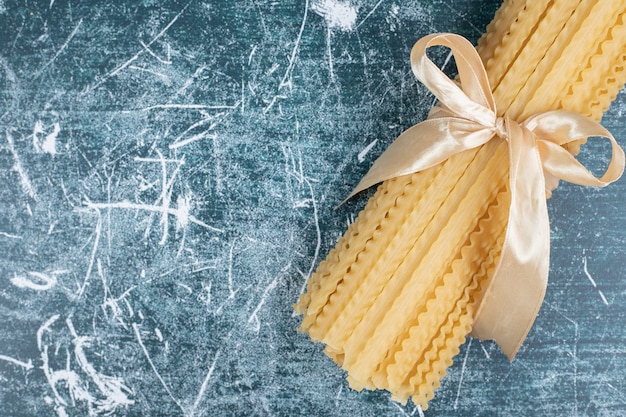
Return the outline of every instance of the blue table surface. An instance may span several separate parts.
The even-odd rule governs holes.
[[[626,416],[626,285],[624,263],[626,248],[625,179],[602,190],[563,184],[549,201],[552,241],[550,281],[544,305],[527,340],[512,364],[491,341],[467,340],[427,411],[393,402],[387,392],[351,391],[341,370],[307,336],[296,331],[300,320],[291,310],[307,278],[363,206],[370,191],[333,210],[399,132],[424,119],[434,99],[410,72],[409,51],[416,39],[431,32],[457,32],[475,43],[498,8],[499,0],[420,0],[176,1],[0,0],[0,416],[419,416]],[[621,93],[602,122],[626,145],[626,97]],[[607,164],[606,145],[592,140],[580,156],[596,172]],[[436,50],[432,59],[442,65],[448,51]]]

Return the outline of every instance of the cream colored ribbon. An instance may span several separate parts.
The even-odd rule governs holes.
[[[624,170],[624,153],[610,133],[596,122],[582,115],[564,111],[550,111],[533,116],[519,124],[507,117],[497,117],[496,107],[486,73],[479,56],[471,43],[461,36],[452,34],[433,34],[423,38],[416,43],[411,52],[411,63],[414,74],[439,99],[439,105],[433,109],[428,119],[404,131],[376,161],[354,190],[350,196],[382,181],[427,169],[442,162],[454,154],[480,146],[497,136],[508,142],[509,149],[511,202],[506,235],[499,263],[489,283],[475,317],[472,336],[496,341],[511,361],[528,333],[537,315],[545,294],[549,268],[550,231],[546,200],[546,176],[552,177],[587,186],[604,186],[618,179]],[[612,146],[612,158],[604,175],[598,179],[561,146],[567,143],[592,136],[609,138]],[[438,45],[449,47],[454,55],[458,69],[460,85],[448,78],[426,55],[427,48]]]

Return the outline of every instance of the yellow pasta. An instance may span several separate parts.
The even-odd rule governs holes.
[[[469,236],[438,287],[434,298],[427,302],[425,311],[416,318],[398,347],[381,365],[375,377],[386,375],[390,391],[408,395],[412,392],[423,392],[425,389],[417,389],[407,384],[409,378],[419,381],[416,367],[434,346],[430,342],[432,335],[427,332],[445,325],[444,319],[455,325],[455,320],[464,321],[461,326],[471,325],[472,310],[476,292],[487,273],[487,268],[493,266],[493,260],[488,259],[491,248],[486,246],[483,242],[500,242],[494,247],[499,249],[503,240],[503,227],[506,223],[507,210],[503,210],[509,202],[509,193],[500,191],[490,204],[487,213],[480,219],[478,227]],[[451,356],[440,358],[446,363],[452,360]],[[463,333],[458,345],[463,341],[466,333]],[[452,318],[458,310],[458,317]]]
[[[523,120],[533,114],[553,109],[561,91],[568,89],[580,71],[580,63],[585,62],[595,54],[600,43],[607,38],[609,30],[615,23],[615,16],[626,7],[623,0],[604,0],[602,1],[582,1],[565,25],[537,67],[535,71],[525,84],[519,96],[506,111],[509,116],[515,119]]]
[[[294,310],[303,315],[301,328],[314,340],[326,344],[325,353],[348,372],[348,381],[353,389],[386,389],[397,401],[406,402],[409,397],[424,410],[472,326],[474,314],[481,298],[481,291],[492,275],[500,255],[506,227],[510,197],[508,186],[507,146],[501,139],[495,139],[478,148],[455,155],[436,167],[383,182],[356,219],[309,280],[306,288]],[[599,119],[626,80],[626,1],[620,0],[506,0],[498,12],[477,47],[488,74],[499,113],[520,120],[535,113],[551,109],[566,109]],[[574,144],[569,150],[576,153],[580,144]]]

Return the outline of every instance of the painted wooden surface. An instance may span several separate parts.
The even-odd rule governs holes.
[[[499,5],[499,0],[364,0],[232,1],[220,0],[103,2],[72,0],[0,1],[0,416],[299,416],[421,416],[422,410],[393,403],[385,392],[354,392],[347,387],[344,373],[301,333],[291,309],[309,274],[365,203],[366,194],[333,211],[384,148],[403,130],[424,118],[434,99],[414,80],[407,62],[411,46],[421,35],[452,30],[475,42]],[[511,365],[492,342],[467,341],[426,414],[430,416],[615,416],[626,415],[626,287],[624,267],[626,256],[625,180],[599,191],[564,184],[550,201],[552,240],[551,276],[546,301],[524,347]],[[626,99],[622,93],[603,121],[623,145],[626,137]],[[607,162],[602,147],[592,142],[583,155],[597,169]],[[446,52],[434,56],[443,65]]]

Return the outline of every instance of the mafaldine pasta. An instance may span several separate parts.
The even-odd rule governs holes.
[[[484,288],[492,276],[501,253],[507,225],[510,190],[508,179],[508,150],[504,140],[496,138],[479,147],[456,154],[437,166],[384,181],[355,220],[311,277],[295,308],[303,317],[301,328],[313,341],[325,343],[325,353],[347,371],[350,386],[356,389],[385,389],[397,400],[404,403],[410,398],[424,410],[472,327],[475,313]],[[478,43],[477,50],[485,67],[499,114],[520,121],[539,112],[561,109],[572,111],[599,120],[626,80],[626,0],[506,0]],[[579,143],[565,145],[573,154],[578,152]]]

